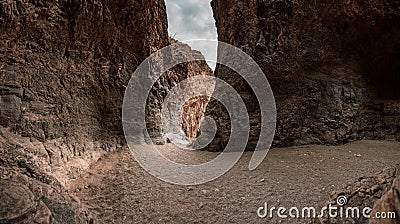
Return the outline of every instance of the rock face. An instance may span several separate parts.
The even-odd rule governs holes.
[[[213,0],[212,4],[220,41],[229,43],[240,48],[255,59],[264,72],[270,83],[275,96],[278,114],[276,134],[274,144],[278,146],[284,146],[308,144],[340,144],[359,139],[400,139],[400,103],[399,80],[400,64],[399,48],[400,32],[400,20],[399,1],[371,1],[367,4],[359,1],[319,1],[311,4],[307,1],[297,0],[286,1],[276,0],[271,1],[257,0],[233,1]],[[235,73],[219,65],[214,74],[234,86],[245,100],[252,125],[250,140],[248,145],[250,150],[258,139],[260,115],[257,101],[250,87]],[[229,116],[220,115],[217,120],[219,144],[224,145],[229,135]],[[214,103],[210,103],[207,114],[222,114],[223,108]]]
[[[210,99],[208,97],[204,97],[200,96],[201,97],[197,97],[193,98],[185,103],[182,107],[183,112],[181,118],[182,127],[186,135],[189,139],[194,139],[199,136],[200,126],[201,119],[204,117],[206,108],[208,104]]]
[[[1,207],[0,222],[21,222],[25,220],[35,220],[41,223],[53,223],[68,219],[72,223],[91,222],[91,218],[82,214],[79,203],[74,201],[62,187],[63,183],[76,176],[105,153],[121,148],[124,143],[121,121],[122,102],[126,86],[131,76],[139,64],[152,53],[176,41],[170,39],[167,30],[167,21],[165,5],[162,0],[138,1],[72,0],[50,1],[34,0],[22,1],[12,0],[0,2],[0,138],[1,198],[8,198]],[[156,83],[148,98],[147,125],[155,142],[162,144],[165,140],[159,122],[161,104],[169,89],[181,80],[200,73],[204,75],[212,74],[205,61],[196,61],[180,65],[163,75]],[[199,122],[185,118],[194,112],[189,108],[185,109],[182,115],[182,126],[188,127],[188,135],[194,136]],[[204,101],[195,101],[190,105],[196,108],[205,108]],[[170,52],[184,55],[193,53],[198,54],[185,45],[185,52]],[[195,113],[195,117],[201,117],[204,109]],[[17,201],[18,207],[13,210],[10,205]],[[11,192],[9,188],[15,188],[16,192]]]
[[[129,79],[138,65],[153,52],[176,41],[169,39],[167,31],[167,22],[164,1],[97,1],[93,2],[81,1],[59,1],[55,2],[35,1],[10,1],[1,4],[1,31],[0,116],[0,125],[4,130],[40,141],[47,152],[50,163],[67,162],[76,157],[88,157],[84,160],[96,159],[102,153],[119,148],[123,143],[122,137],[121,116],[122,101],[125,88]],[[147,116],[149,131],[157,142],[162,142],[162,133],[159,122],[161,102],[171,88],[178,82],[188,77],[200,74],[207,75],[213,74],[205,62],[197,61],[177,66],[158,80],[149,96]],[[189,46],[183,45],[185,49],[183,55],[193,53]],[[189,127],[193,124],[182,124]]]
[[[178,96],[175,96],[171,103],[176,103],[185,96],[197,89],[208,87],[212,89],[212,83],[206,83],[205,76],[211,76],[214,74],[205,61],[189,61],[199,58],[204,59],[200,52],[192,50],[188,45],[180,43],[174,39],[170,39],[170,43],[174,44],[171,50],[172,57],[181,57],[188,61],[188,62],[178,65],[174,67],[160,78],[156,82],[153,87],[148,98],[148,102],[146,110],[147,114],[146,122],[150,137],[151,137],[156,144],[164,144],[169,133],[163,130],[162,121],[161,117],[162,113],[162,104],[173,87],[186,79],[186,83],[182,94]],[[200,121],[204,114],[205,108],[208,102],[208,99],[198,98],[194,97],[185,104],[181,106],[181,114],[170,114],[174,112],[168,111],[168,123],[175,119],[181,121],[181,125],[179,128],[183,130],[185,135],[190,138],[195,138],[197,137],[200,124]],[[201,82],[192,81],[187,79],[194,76],[198,76]],[[162,69],[163,65],[161,59],[159,63],[154,63],[153,66]],[[163,105],[167,107],[169,105]],[[169,124],[163,124],[165,126]]]
[[[86,208],[81,205],[79,200],[70,196],[58,180],[53,177],[45,171],[51,169],[41,159],[31,153],[23,146],[17,143],[10,143],[2,137],[0,137],[0,151],[1,155],[0,162],[0,195],[1,199],[0,206],[0,223],[95,223],[94,217],[90,214]]]
[[[396,211],[391,203],[395,202],[399,198],[393,197],[393,189],[396,189],[397,183],[396,176],[399,180],[400,170],[400,165],[387,168],[373,176],[369,177],[361,177],[356,181],[344,187],[341,191],[333,192],[324,206],[327,207],[331,205],[339,208],[343,207],[344,213],[349,206],[353,208],[357,207],[360,211],[360,217],[353,217],[350,214],[348,218],[335,217],[337,218],[329,217],[327,213],[322,217],[315,221],[315,223],[327,224],[352,223],[384,223],[383,220],[379,220],[369,219],[363,216],[362,212],[364,208],[368,207],[372,209],[374,206],[374,210],[369,213],[370,217],[375,217],[376,211],[382,212],[390,210],[390,212]],[[338,197],[346,197],[344,205],[338,205]],[[392,223],[398,223],[395,218],[391,220],[387,219],[386,221],[396,221]]]
[[[378,217],[376,212],[379,212],[379,216],[383,218],[382,213],[388,214],[392,213],[391,218],[381,219],[370,219],[369,223],[372,224],[395,224],[400,223],[400,174],[395,180],[393,183],[392,187],[385,193],[381,199],[376,202],[371,214],[374,217]],[[388,215],[385,216],[388,217]]]

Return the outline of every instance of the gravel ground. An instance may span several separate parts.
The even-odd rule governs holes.
[[[166,183],[155,178],[142,169],[131,155],[128,149],[122,151],[111,153],[95,164],[79,178],[67,184],[67,188],[85,204],[97,216],[99,223],[309,223],[308,219],[279,219],[276,214],[271,218],[259,218],[256,210],[267,202],[269,207],[277,207],[282,206],[287,208],[296,207],[300,208],[312,206],[320,209],[332,191],[339,190],[345,185],[363,176],[370,176],[386,167],[400,162],[400,143],[384,141],[360,141],[341,146],[307,146],[271,149],[262,164],[255,171],[248,171],[247,167],[252,154],[248,152],[244,154],[241,160],[227,173],[214,181],[198,186],[180,186]],[[169,158],[176,161],[191,164],[197,164],[214,158],[218,153],[199,151],[190,151],[180,150],[170,144],[163,146],[157,146],[162,153]]]

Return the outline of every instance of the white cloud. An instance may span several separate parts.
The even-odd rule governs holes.
[[[217,32],[213,15],[212,9],[210,4],[210,0],[166,0],[167,11],[169,27],[169,33],[171,37],[183,42],[190,40],[198,39],[217,40]],[[212,44],[204,44],[204,42],[187,42],[192,48],[201,51],[207,60],[216,61],[216,43]],[[214,69],[215,65],[214,63],[209,62],[210,67]]]

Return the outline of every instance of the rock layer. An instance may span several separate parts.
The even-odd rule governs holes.
[[[84,157],[89,164],[101,154],[119,148],[124,143],[121,122],[122,98],[129,79],[138,65],[153,52],[177,41],[169,39],[167,29],[167,22],[164,1],[143,1],[59,1],[55,2],[35,1],[7,1],[1,5],[1,31],[0,115],[0,125],[9,131],[41,142],[51,163],[65,163],[76,157]],[[157,80],[149,96],[147,113],[148,129],[156,142],[164,143],[160,126],[160,107],[163,99],[174,85],[185,78],[199,74],[208,75],[212,74],[205,61],[197,61],[179,65]],[[191,50],[189,46],[183,45],[185,52],[172,52],[184,55],[201,54]],[[182,124],[190,127],[194,124]]]
[[[387,217],[384,219],[370,219],[369,223],[372,224],[395,224],[400,223],[400,174],[394,181],[392,187],[385,193],[381,199],[376,202],[372,211],[371,214],[372,217]],[[386,215],[381,215],[384,214]]]
[[[71,223],[92,222],[91,218],[82,213],[78,202],[74,201],[62,187],[65,182],[76,177],[85,169],[107,152],[117,150],[125,144],[121,122],[122,103],[126,86],[131,76],[139,64],[152,53],[176,41],[169,38],[167,30],[167,21],[165,5],[162,0],[138,1],[68,0],[54,1],[30,0],[26,1],[13,0],[0,2],[0,165],[2,177],[0,181],[2,198],[8,198],[1,207],[0,222],[22,222],[32,220],[43,223],[67,222]],[[156,143],[164,143],[163,131],[160,127],[160,106],[169,89],[182,79],[199,74],[208,75],[212,74],[205,61],[195,61],[177,66],[157,80],[155,86],[148,97],[147,124],[150,134]],[[192,54],[201,55],[191,50],[189,46],[183,44],[184,52],[172,52],[188,57]],[[198,121],[181,124],[191,130],[198,129]],[[192,102],[195,108],[204,107],[204,101]],[[183,118],[190,116],[189,111],[194,112],[187,107],[182,114]],[[19,206],[13,210],[11,206],[14,201]],[[202,109],[194,117],[201,117]],[[163,61],[158,61],[155,66],[161,66]],[[15,188],[16,192],[10,192],[10,188]],[[187,134],[194,136],[196,131]],[[189,119],[181,119],[184,123]]]
[[[278,114],[276,134],[274,144],[278,146],[300,145],[313,143],[322,144],[340,144],[359,139],[400,139],[400,98],[399,85],[400,59],[399,55],[400,19],[399,3],[394,1],[369,1],[368,4],[360,1],[319,1],[311,4],[307,1],[297,0],[285,1],[277,0],[269,1],[257,0],[233,1],[213,0],[212,5],[217,26],[219,40],[235,45],[254,58],[264,72],[270,83],[275,96]],[[260,114],[257,101],[250,87],[236,74],[222,66],[217,66],[215,75],[234,86],[244,99],[249,112],[252,126],[248,148],[253,149],[259,133]],[[218,138],[215,142],[223,147],[226,143],[229,135],[229,117],[223,114],[221,107],[212,102],[207,113],[219,115],[217,121],[219,127]]]
[[[363,209],[367,207],[372,209],[374,206],[374,209],[369,213],[370,217],[375,217],[377,211],[382,212],[386,211],[391,212],[396,211],[394,207],[390,203],[396,202],[397,198],[393,196],[394,189],[396,189],[400,173],[399,171],[400,165],[389,167],[378,173],[373,176],[367,177],[361,177],[356,181],[344,187],[341,191],[333,192],[324,206],[325,207],[333,206],[339,209],[342,207],[345,213],[347,208],[358,208],[360,212],[358,217],[350,213],[349,217],[345,218],[337,217],[329,217],[327,213],[322,217],[315,221],[315,223],[327,224],[352,223],[384,223],[385,220],[381,220],[369,219],[362,214]],[[342,205],[338,205],[338,197],[345,197],[346,202]],[[395,219],[387,219],[388,223],[397,223]]]
[[[0,223],[94,223],[95,219],[77,198],[70,196],[66,189],[61,185],[59,181],[47,173],[51,169],[41,159],[29,152],[24,146],[17,143],[8,143],[6,138],[0,137],[0,151],[1,155],[0,162],[0,195],[1,199],[0,206]]]

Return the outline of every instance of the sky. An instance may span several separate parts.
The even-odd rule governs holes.
[[[217,42],[213,42],[217,40],[217,31],[215,25],[215,21],[213,17],[212,9],[210,4],[210,0],[165,0],[167,8],[168,24],[168,30],[171,37],[185,43],[189,44],[193,49],[201,51],[207,60],[215,61],[216,59]],[[208,61],[208,65],[214,70],[216,64]],[[189,41],[190,40],[200,39],[215,40],[213,41]]]

